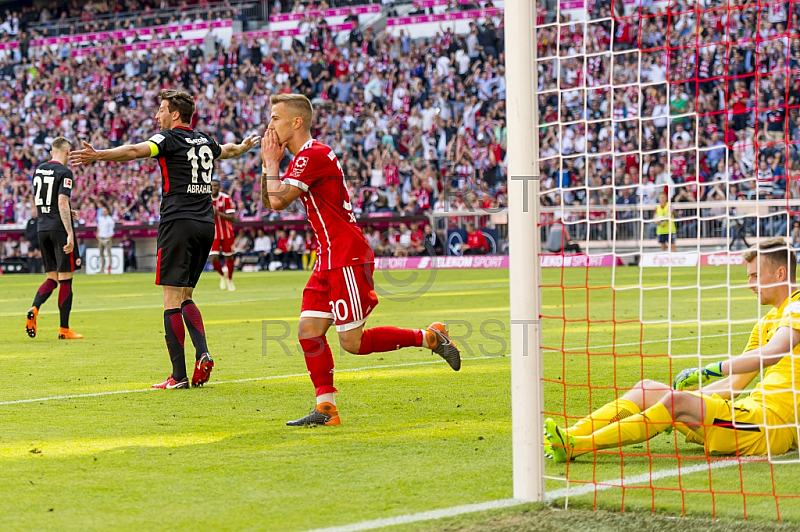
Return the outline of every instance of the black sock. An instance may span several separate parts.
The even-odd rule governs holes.
[[[59,303],[61,328],[69,329],[69,318],[71,310],[73,297],[72,286],[72,279],[65,280],[61,280],[59,290]]]
[[[187,378],[185,363],[184,350],[185,331],[181,317],[181,309],[166,309],[164,313],[165,338],[173,368],[172,376],[175,381],[180,381]]]
[[[199,360],[202,355],[208,352],[207,344],[204,330],[204,326],[201,314],[199,310],[192,300],[187,300],[182,303],[181,309],[186,326],[196,350],[196,360]]]
[[[58,284],[56,281],[48,278],[39,288],[33,302],[32,306],[39,309],[41,305],[45,303],[55,289],[57,288]]]

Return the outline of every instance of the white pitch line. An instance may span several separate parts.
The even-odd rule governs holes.
[[[489,502],[466,505],[372,520],[347,525],[310,530],[306,532],[359,532],[379,529],[387,527],[452,517],[465,514],[512,507],[525,504],[529,502],[516,499],[503,499]],[[655,480],[734,466],[747,459],[739,459],[723,460],[642,474],[624,479],[611,479],[606,482],[582,484],[578,487],[561,489],[546,494],[547,503],[558,499],[578,496],[619,487],[648,482]]]
[[[512,499],[499,500],[423,512],[373,520],[341,526],[311,530],[307,532],[355,532],[373,530],[386,527],[451,517],[469,513],[479,512],[511,507],[527,503],[524,501]]]
[[[80,394],[62,395],[39,398],[24,399],[5,401],[0,402],[0,406],[29,403],[43,402],[59,400],[81,398],[98,397],[122,394],[137,393],[155,391],[153,388],[139,388],[141,389],[118,390]],[[423,361],[394,364],[338,369],[335,373],[344,373],[397,368],[416,366],[442,364],[442,360],[434,360],[430,361]],[[233,384],[249,382],[277,380],[301,377],[305,377],[309,374],[303,373],[247,378],[224,381],[216,381],[212,383],[212,387],[216,385],[227,384]],[[496,358],[503,358],[507,355],[501,355],[497,356],[491,356],[471,357],[466,360],[482,360]]]
[[[80,308],[72,309],[70,313],[79,313],[102,312],[126,310],[153,309],[163,309],[163,303],[156,304],[146,304],[107,308],[98,307],[92,308]],[[269,301],[282,301],[286,299],[285,297],[260,297],[256,298],[240,299],[217,301],[203,301],[200,306],[222,306],[232,304],[256,302]],[[457,285],[451,284],[443,284],[435,288],[429,288],[426,292],[445,292],[450,290]],[[2,312],[0,317],[18,317],[21,312]],[[481,288],[488,287],[496,288],[504,286],[503,284],[493,283],[488,283],[481,286]],[[60,310],[46,310],[39,313],[41,315],[49,315],[58,314]],[[466,290],[467,294],[477,290],[477,288],[473,290]],[[150,297],[145,294],[141,297]]]

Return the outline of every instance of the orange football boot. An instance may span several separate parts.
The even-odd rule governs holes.
[[[445,325],[439,322],[435,322],[430,325],[428,329],[423,331],[425,335],[427,344],[433,352],[441,356],[451,367],[455,371],[459,371],[461,367],[461,362],[460,353],[456,345],[450,340],[449,333]]]
[[[83,339],[84,337],[83,335],[76,333],[72,330],[67,328],[59,328],[58,338],[62,340],[67,339]]]
[[[26,326],[26,330],[29,337],[34,338],[37,333],[37,325],[38,309],[35,307],[31,307],[27,313]]]
[[[286,426],[302,426],[325,425],[340,425],[341,421],[336,406],[329,402],[324,402],[319,404],[305,417],[287,422]]]

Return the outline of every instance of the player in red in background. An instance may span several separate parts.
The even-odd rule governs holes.
[[[337,425],[341,423],[334,399],[333,357],[325,335],[331,325],[336,325],[341,347],[353,354],[393,351],[405,347],[426,347],[438,354],[456,371],[460,369],[461,361],[458,349],[450,340],[445,326],[437,322],[425,329],[404,329],[393,327],[364,328],[366,320],[378,302],[373,280],[374,254],[356,224],[342,168],[331,148],[314,140],[310,132],[313,114],[311,103],[305,96],[281,94],[270,97],[272,106],[269,126],[262,142],[262,199],[264,206],[277,210],[286,209],[298,196],[302,200],[318,244],[318,258],[312,274],[304,290],[298,332],[299,340],[317,397],[317,406],[305,417],[286,423],[291,426],[314,425]],[[279,165],[287,147],[294,156],[285,175],[281,179]]]
[[[234,269],[234,236],[232,223],[235,219],[235,208],[229,195],[221,192],[219,178],[213,178],[211,187],[215,224],[215,236],[209,256],[214,269],[221,275],[220,290],[236,291],[236,288],[232,280]],[[224,256],[227,269],[227,278],[223,272],[220,254]]]

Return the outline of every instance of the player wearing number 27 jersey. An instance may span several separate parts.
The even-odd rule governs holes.
[[[334,361],[325,334],[331,325],[336,325],[342,348],[353,354],[393,351],[405,347],[426,347],[443,357],[454,370],[460,369],[461,362],[459,352],[449,339],[445,326],[437,322],[425,329],[403,329],[395,327],[364,328],[367,318],[378,303],[373,280],[374,254],[356,224],[341,165],[331,148],[311,138],[310,129],[313,113],[310,101],[303,95],[276,95],[271,98],[272,107],[269,126],[262,142],[262,200],[265,205],[277,210],[285,209],[298,197],[303,203],[318,244],[318,256],[315,268],[303,292],[298,336],[317,398],[317,405],[307,416],[291,421],[286,425],[333,425],[341,423],[334,397]],[[294,156],[285,175],[280,177],[279,164],[287,147]]]
[[[36,336],[38,329],[37,320],[40,307],[56,288],[60,286],[58,300],[61,322],[58,339],[82,339],[82,335],[76,333],[69,328],[69,318],[73,299],[72,280],[74,270],[80,266],[80,260],[74,247],[74,235],[70,207],[70,198],[73,187],[73,174],[66,166],[71,145],[68,140],[62,137],[57,137],[52,141],[51,160],[39,165],[34,172],[33,183],[35,201],[38,214],[38,237],[47,279],[38,289],[32,305],[27,314],[26,331],[31,338]]]

